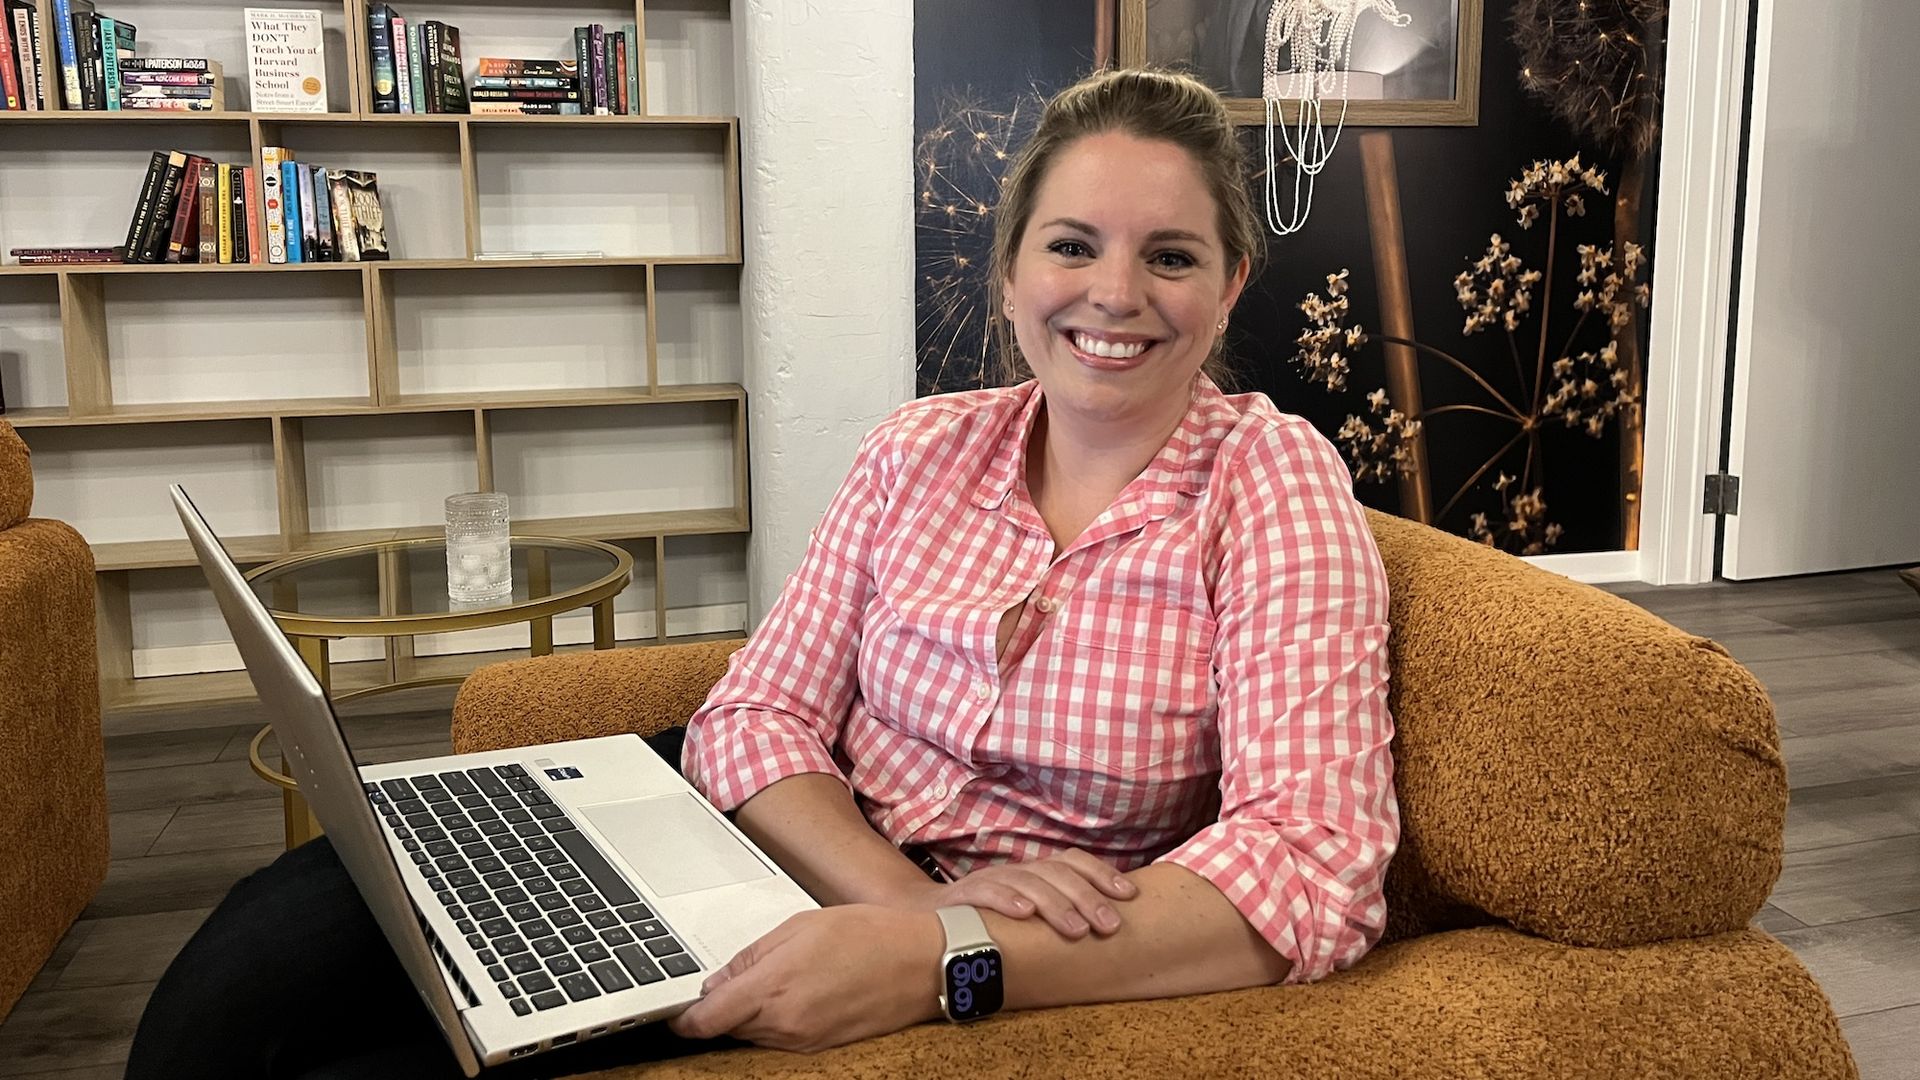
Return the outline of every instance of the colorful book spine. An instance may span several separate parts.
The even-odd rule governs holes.
[[[189,240],[195,220],[194,216],[199,194],[199,167],[204,158],[188,154],[179,184],[171,226],[168,231],[162,261],[172,263],[187,261],[186,256],[190,253]]]
[[[129,261],[148,263],[164,262],[171,223],[184,185],[185,170],[190,156],[180,151],[171,151],[168,156],[168,163],[155,199],[152,215],[144,231],[138,252],[129,248]]]
[[[136,49],[137,27],[124,21],[103,16],[99,19],[103,78],[104,108],[116,111],[121,108],[120,99],[122,80],[122,60],[133,58]]]
[[[477,76],[484,78],[543,78],[573,80],[577,78],[579,69],[576,60],[547,60],[500,58],[480,58],[477,62]],[[474,85],[480,85],[479,78],[475,78]]]
[[[606,34],[608,55],[606,62],[611,112],[617,115],[625,113],[627,108],[624,69],[624,44],[618,32],[614,32]]]
[[[23,111],[25,107],[18,67],[14,61],[16,53],[13,41],[15,35],[11,10],[0,9],[0,32],[0,97],[4,98],[5,109],[12,111]]]
[[[314,186],[314,199],[316,220],[317,254],[315,261],[332,262],[340,261],[335,235],[330,193],[327,184],[327,171],[323,168],[314,168],[311,181]]]
[[[207,73],[218,76],[224,72],[219,62],[203,58],[156,57],[136,57],[131,59],[123,59],[121,66],[123,71],[162,72],[190,72]]]
[[[578,102],[522,101],[483,101],[471,103],[470,110],[474,115],[582,115],[582,105]]]
[[[218,227],[218,263],[230,265],[233,261],[231,202],[231,165],[222,163],[217,166],[218,185],[216,194]]]
[[[407,87],[412,106],[412,112],[416,113],[426,113],[426,74],[423,68],[421,32],[420,27],[415,23],[408,23],[406,27],[407,53],[410,65],[410,81]]]
[[[612,110],[606,71],[606,44],[603,25],[595,23],[590,25],[590,69],[594,87],[592,101],[594,115],[608,115]]]
[[[465,113],[469,111],[463,61],[461,53],[459,27],[442,24],[439,36],[439,47],[432,65],[441,88],[442,111],[449,113]]]
[[[333,210],[333,218],[338,239],[338,255],[341,262],[360,262],[361,257],[350,193],[340,173],[321,170]]]
[[[405,46],[408,32],[413,27],[397,12],[389,18],[389,34],[393,53],[395,92],[398,113],[410,114],[414,113],[411,90],[413,72],[410,52]]]
[[[530,76],[477,76],[471,80],[473,90],[524,90],[531,89],[572,90],[577,89],[577,81],[572,78]]]
[[[281,183],[283,202],[283,216],[288,264],[305,262],[301,233],[299,213],[299,174],[297,163],[289,156],[281,165],[282,172]]]
[[[74,32],[73,18],[75,7],[73,0],[53,0],[54,28],[64,105],[69,110],[84,108],[80,79],[80,55]]]
[[[247,247],[247,261],[252,264],[262,264],[261,251],[261,222],[258,186],[258,169],[248,166],[243,169],[244,219],[246,223]]]
[[[230,167],[231,184],[230,203],[230,216],[233,251],[232,263],[243,264],[250,262],[250,233],[245,194],[245,166],[234,165]]]
[[[288,262],[287,241],[283,210],[282,163],[291,160],[291,152],[282,147],[267,146],[262,148],[262,172],[260,178],[261,199],[266,241],[266,261],[270,264],[284,264]]]
[[[127,262],[137,262],[154,210],[155,201],[168,166],[169,156],[168,151],[153,151],[130,222],[124,244]]]
[[[197,261],[203,264],[211,264],[219,262],[218,235],[218,165],[210,160],[204,160],[199,164],[198,192],[198,238]]]
[[[639,114],[643,111],[641,107],[639,43],[638,27],[635,23],[626,23],[622,30],[624,49],[627,110],[627,114]]]
[[[47,107],[45,73],[40,62],[40,42],[38,30],[38,9],[31,4],[10,2],[8,13],[14,33],[25,110],[38,111]]]
[[[314,190],[312,176],[316,168],[303,163],[296,163],[296,177],[300,186],[299,201],[300,239],[304,262],[318,262],[327,261],[318,244],[317,217],[313,199]]]
[[[430,20],[421,25],[423,94],[426,100],[427,112],[437,114],[445,111],[442,99],[442,86],[438,71],[438,61],[443,24]]]
[[[587,27],[576,27],[574,31],[575,63],[583,101],[583,111],[591,112],[595,104],[591,41],[591,29]]]
[[[378,4],[368,10],[369,55],[373,95],[373,113],[399,113],[399,106],[396,79],[396,69],[392,33],[393,8],[385,4]]]

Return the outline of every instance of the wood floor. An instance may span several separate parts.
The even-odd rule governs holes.
[[[1920,1080],[1920,596],[1887,571],[1771,582],[1664,589],[1619,586],[1615,590],[1687,630],[1719,639],[1760,677],[1776,702],[1792,787],[1785,871],[1757,923],[1791,947],[1821,982],[1841,1017],[1866,1080]],[[260,723],[254,706],[116,712],[106,720],[113,858],[106,884],[0,1029],[0,1077],[87,1080],[118,1077],[143,1002],[172,956],[233,882],[280,852],[280,804],[247,769],[245,747]],[[370,703],[347,720],[351,740],[366,760],[395,760],[445,752],[450,690],[426,690]]]

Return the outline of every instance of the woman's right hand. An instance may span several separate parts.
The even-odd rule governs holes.
[[[951,884],[935,884],[911,898],[911,906],[928,910],[951,906],[971,906],[1021,920],[1038,915],[1064,937],[1076,941],[1091,932],[1105,937],[1118,931],[1122,922],[1112,902],[1129,900],[1137,896],[1137,887],[1114,867],[1083,850],[1071,849],[1035,862],[983,866]]]

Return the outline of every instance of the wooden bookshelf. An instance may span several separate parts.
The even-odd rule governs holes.
[[[323,11],[330,113],[248,112],[245,45],[234,46],[246,1],[102,0],[102,11],[137,24],[143,54],[219,58],[233,112],[0,111],[0,248],[120,242],[151,150],[177,148],[259,168],[264,146],[288,146],[299,160],[378,172],[392,260],[357,263],[0,266],[0,370],[12,422],[35,449],[42,512],[65,517],[90,538],[99,575],[101,668],[107,701],[133,703],[153,696],[135,685],[137,626],[166,623],[192,553],[161,505],[172,477],[217,504],[210,516],[237,560],[254,563],[377,538],[434,535],[439,498],[458,490],[507,490],[515,497],[515,532],[635,542],[652,549],[652,611],[659,640],[667,639],[669,538],[736,538],[748,530],[746,396],[739,383],[740,161],[724,0],[665,0],[650,25],[646,1],[582,0],[558,9],[534,0],[396,4],[404,15],[461,25],[463,57],[560,56],[572,25],[638,26],[643,114],[605,117],[371,113],[365,50],[366,0],[310,4]],[[589,484],[570,497],[544,490],[539,477],[571,477],[575,470],[625,475],[641,495],[600,506]],[[481,259],[489,249],[573,252],[593,248],[602,255]],[[41,64],[58,66],[54,34],[43,33]],[[39,0],[42,27],[52,28],[53,0]],[[177,688],[201,676],[164,677]],[[686,505],[660,508],[678,491]]]

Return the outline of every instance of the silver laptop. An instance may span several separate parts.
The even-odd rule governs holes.
[[[670,1017],[697,1000],[705,976],[790,916],[818,905],[634,734],[357,768],[324,692],[180,486],[172,485],[172,498],[301,790],[469,1078],[489,1066]]]

